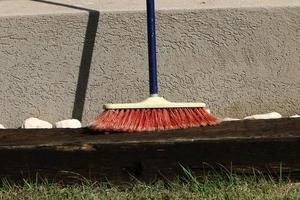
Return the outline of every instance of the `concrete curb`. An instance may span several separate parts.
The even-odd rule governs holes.
[[[25,119],[32,116],[44,119],[52,123],[61,119],[76,118],[86,123],[95,117],[100,112],[102,103],[117,102],[130,102],[142,99],[148,95],[147,76],[147,56],[145,18],[145,13],[140,11],[120,12],[108,12],[82,11],[73,13],[73,8],[72,12],[66,13],[27,15],[0,16],[0,79],[2,83],[0,87],[1,97],[0,121],[7,127],[16,127]],[[300,110],[300,60],[299,56],[300,46],[300,7],[287,5],[274,7],[208,8],[189,10],[158,11],[158,53],[161,94],[171,101],[202,101],[208,104],[213,113],[220,116],[240,117],[253,114],[274,111],[281,113],[285,116],[293,114]]]

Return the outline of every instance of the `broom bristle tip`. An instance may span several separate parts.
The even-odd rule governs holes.
[[[156,108],[154,109],[126,109],[106,110],[99,116],[90,124],[90,128],[97,131],[125,132],[134,132],[157,131],[188,128],[195,127],[211,125],[217,125],[220,121],[218,118],[209,113],[203,108]]]

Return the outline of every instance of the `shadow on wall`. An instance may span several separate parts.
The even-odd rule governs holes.
[[[99,11],[80,7],[61,3],[54,2],[43,0],[33,0],[31,1],[49,4],[53,5],[66,7],[74,9],[86,11],[89,13],[88,17],[87,28],[86,28],[84,44],[81,59],[78,78],[76,91],[75,98],[72,115],[72,118],[77,119],[81,121],[82,119],[83,112],[86,94],[89,76],[92,59],[95,42],[96,35],[98,27],[99,18],[100,14]]]

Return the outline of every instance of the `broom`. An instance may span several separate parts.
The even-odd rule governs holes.
[[[221,121],[206,111],[204,103],[178,103],[170,102],[161,97],[158,96],[157,71],[156,48],[155,17],[155,9],[154,0],[147,0],[147,20],[148,42],[149,75],[150,97],[141,102],[124,104],[105,104],[103,107],[105,111],[90,124],[90,128],[97,131],[133,132],[166,130],[187,128],[200,126],[213,125],[217,124]]]

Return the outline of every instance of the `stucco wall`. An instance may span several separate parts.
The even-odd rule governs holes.
[[[38,15],[4,16],[0,17],[0,122],[7,127],[18,127],[26,117],[34,116],[52,122],[72,117],[81,118],[85,124],[98,114],[104,102],[131,102],[144,99],[148,93],[147,54],[145,20],[144,11],[116,12],[99,12],[99,22],[97,12],[83,12]],[[158,53],[160,93],[169,100],[178,101],[204,101],[212,111],[219,116],[241,117],[246,115],[271,111],[276,111],[286,115],[294,114],[300,111],[300,7],[252,7],[248,8],[232,8],[159,11],[157,15]]]

